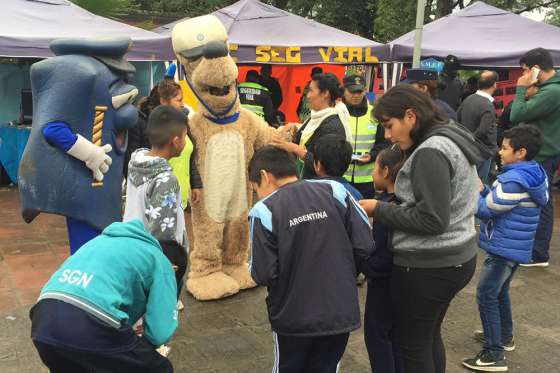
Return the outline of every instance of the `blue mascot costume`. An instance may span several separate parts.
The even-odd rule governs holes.
[[[131,44],[130,39],[92,40],[81,39],[60,39],[52,42],[50,47],[56,56],[34,64],[31,69],[31,80],[34,110],[31,134],[21,162],[18,181],[24,219],[28,224],[41,212],[66,215],[71,253],[75,252],[85,243],[96,236],[111,223],[121,220],[121,210],[123,161],[127,143],[127,130],[135,125],[137,120],[137,111],[131,103],[138,92],[135,87],[127,84],[128,76],[136,70],[124,57]]]

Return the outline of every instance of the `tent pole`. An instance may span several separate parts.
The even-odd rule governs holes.
[[[152,63],[150,60],[149,65],[150,81],[150,91],[152,90],[154,86],[153,71]]]
[[[387,62],[383,62],[382,66],[383,70],[383,74],[382,72],[383,78],[383,82],[384,92],[386,92],[388,91],[390,87],[388,86],[389,82],[388,75],[388,64]]]
[[[419,68],[420,66],[421,49],[422,41],[422,33],[424,22],[424,17],[426,2],[426,0],[418,0],[417,5],[417,12],[416,23],[414,44],[413,61],[413,68]]]

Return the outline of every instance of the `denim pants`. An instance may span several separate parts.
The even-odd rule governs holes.
[[[483,265],[477,289],[477,301],[481,320],[485,337],[485,342],[484,349],[490,351],[495,359],[502,359],[504,355],[503,345],[511,341],[513,337],[513,327],[511,307],[509,292],[510,283],[519,264],[504,258],[488,253]]]
[[[541,209],[539,222],[536,233],[533,248],[533,261],[538,262],[547,262],[549,259],[549,253],[550,243],[553,231],[554,219],[554,204],[552,196],[552,187],[551,183],[554,175],[560,163],[560,156],[554,156],[539,162],[546,172],[548,177],[549,185],[548,184],[549,199],[548,204]]]

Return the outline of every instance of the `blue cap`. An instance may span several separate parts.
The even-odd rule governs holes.
[[[410,84],[414,82],[423,81],[438,81],[438,75],[437,71],[429,69],[418,69],[414,68],[407,70],[407,78],[402,82]]]

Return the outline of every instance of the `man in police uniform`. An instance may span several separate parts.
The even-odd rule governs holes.
[[[267,88],[263,86],[259,83],[259,73],[255,70],[249,70],[246,75],[246,82],[242,83],[238,85],[239,95],[241,106],[251,111],[266,121],[270,125],[274,127],[278,127],[274,115],[275,111],[272,102],[270,94]]]
[[[350,114],[350,127],[352,134],[352,142],[353,152],[352,161],[344,176],[354,187],[360,191],[365,199],[373,199],[375,193],[372,173],[378,152],[388,144],[384,137],[384,130],[374,119],[372,113],[374,108],[369,104],[365,94],[365,79],[359,75],[350,75],[344,77],[343,81],[345,90],[344,95],[344,101]]]

